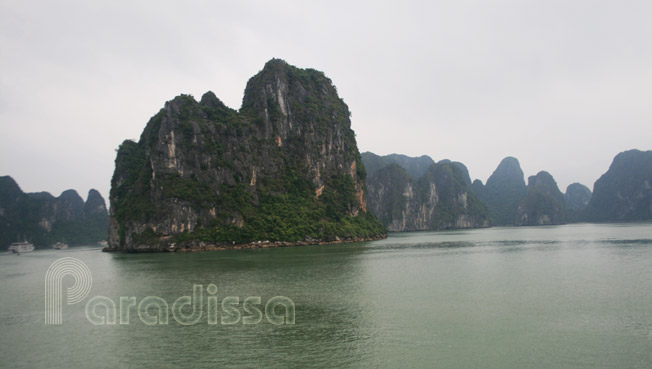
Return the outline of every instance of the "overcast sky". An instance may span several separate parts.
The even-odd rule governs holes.
[[[485,181],[505,155],[517,156],[527,177],[545,169],[555,177],[562,191],[576,180],[591,188],[618,152],[634,148],[652,150],[652,1],[563,0],[513,1],[319,1],[14,1],[0,0],[0,175],[12,175],[25,192],[48,191],[57,196],[65,189],[75,188],[84,198],[91,187],[108,196],[117,146],[125,139],[138,138],[149,118],[174,96],[187,92],[197,98],[210,89],[230,107],[239,108],[246,83],[271,57],[281,58],[298,67],[319,69],[331,78],[350,109],[360,151],[430,156],[437,161],[446,158],[466,163],[472,177]]]

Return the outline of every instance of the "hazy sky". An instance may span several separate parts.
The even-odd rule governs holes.
[[[446,158],[466,163],[472,177],[485,181],[505,155],[517,156],[527,177],[545,169],[555,177],[562,191],[575,180],[592,188],[595,180],[606,171],[615,153],[633,148],[652,150],[652,1],[561,0],[513,1],[308,1],[14,1],[0,0],[0,175],[12,175],[25,192],[48,191],[58,196],[64,189],[75,188],[84,198],[91,187],[108,196],[117,146],[126,138],[138,138],[149,118],[174,96],[187,92],[197,98],[210,89],[230,107],[239,108],[246,82],[273,56],[300,67],[319,69],[332,79],[351,111],[360,150],[382,154],[401,153],[413,156],[427,154],[437,161]]]

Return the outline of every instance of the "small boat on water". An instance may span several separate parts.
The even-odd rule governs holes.
[[[104,247],[108,246],[108,242],[106,240],[102,240],[102,241],[97,242],[98,246],[102,246]]]
[[[9,252],[12,252],[17,254],[34,251],[35,248],[33,244],[32,244],[28,242],[25,241],[21,242],[15,242],[10,245],[8,249]]]
[[[53,249],[62,250],[68,249],[69,247],[66,243],[58,242],[56,243],[51,245],[51,246]]]

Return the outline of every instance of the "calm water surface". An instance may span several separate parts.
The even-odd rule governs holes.
[[[92,247],[59,251],[41,251],[20,255],[0,255],[0,368],[134,367],[208,367],[465,368],[652,368],[652,223],[642,224],[590,224],[529,228],[496,228],[479,230],[391,234],[387,240],[360,244],[178,254],[105,254]],[[296,306],[296,325],[274,325],[264,319],[260,324],[208,325],[205,315],[196,325],[182,326],[171,317],[169,325],[146,326],[133,310],[129,325],[92,325],[83,313],[88,298],[102,294],[117,302],[120,296],[160,296],[170,304],[178,297],[192,294],[192,284],[217,285],[219,302],[226,296],[260,296],[263,304],[276,295],[291,298]],[[93,282],[89,297],[80,304],[64,305],[62,326],[44,325],[44,276],[49,265],[62,256],[78,257],[92,270]],[[72,285],[72,278],[64,280],[64,287]]]

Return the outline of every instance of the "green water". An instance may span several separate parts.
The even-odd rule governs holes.
[[[0,255],[0,367],[12,368],[131,367],[202,367],[469,368],[652,368],[652,223],[642,224],[575,225],[531,228],[496,228],[479,230],[393,234],[386,240],[359,244],[179,254],[107,254],[91,248],[36,252],[20,255]],[[209,325],[205,316],[195,325],[181,325],[171,317],[168,325],[146,326],[132,310],[129,325],[94,325],[87,320],[84,310],[87,300],[100,294],[118,302],[120,296],[134,296],[139,301],[148,296],[159,296],[171,304],[178,297],[192,294],[192,284],[206,285],[218,286],[217,298],[260,296],[263,305],[274,296],[288,296],[295,304],[295,325],[273,325],[264,318],[260,324]],[[44,324],[44,276],[49,265],[63,255],[80,259],[92,270],[93,284],[88,298],[79,304],[63,305],[63,324],[57,326]],[[64,280],[64,287],[72,285],[72,277]]]

